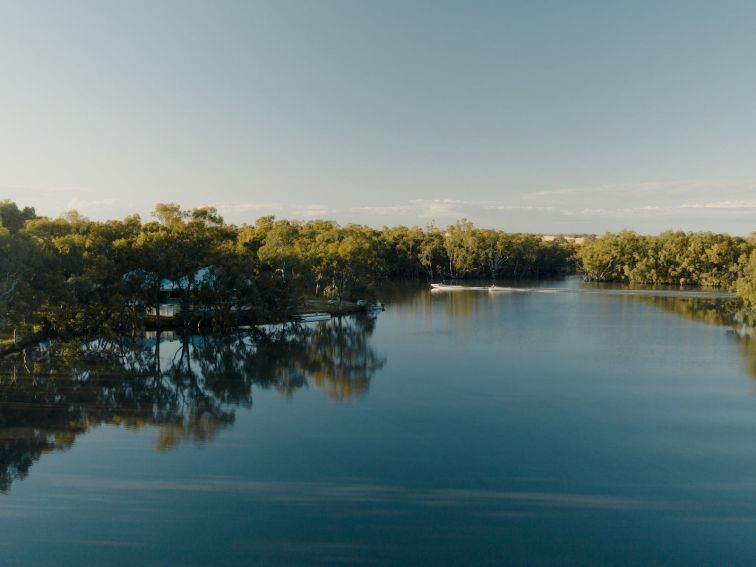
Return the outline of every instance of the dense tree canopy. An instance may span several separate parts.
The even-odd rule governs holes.
[[[755,239],[708,233],[667,232],[657,236],[642,236],[630,231],[587,238],[581,246],[560,237],[547,240],[539,236],[477,228],[465,218],[443,229],[431,224],[425,228],[400,226],[381,229],[323,220],[304,222],[262,217],[251,225],[229,226],[212,206],[185,211],[177,204],[158,204],[148,222],[135,215],[121,220],[93,222],[73,212],[56,219],[37,216],[33,208],[19,209],[13,202],[0,202],[0,326],[5,336],[82,335],[143,328],[149,312],[161,324],[161,307],[170,295],[180,306],[184,325],[189,324],[187,313],[201,311],[205,323],[220,331],[235,325],[286,319],[303,298],[314,296],[342,300],[369,297],[383,280],[403,278],[445,279],[459,278],[496,279],[535,279],[579,271],[589,280],[652,284],[713,286],[737,290],[750,310],[756,306],[756,262],[753,258]]]
[[[74,211],[56,219],[37,216],[32,208],[21,209],[8,201],[0,203],[0,298],[3,327],[27,335],[39,332],[58,335],[96,333],[142,327],[147,310],[154,313],[159,325],[167,288],[181,304],[184,317],[193,308],[201,308],[213,326],[221,328],[237,324],[242,314],[247,322],[284,319],[302,297],[319,296],[340,300],[369,296],[374,285],[387,278],[450,277],[530,278],[560,274],[570,269],[573,249],[566,241],[543,242],[539,237],[478,229],[465,219],[443,230],[436,227],[396,227],[379,230],[364,226],[320,220],[301,222],[262,217],[254,225],[228,226],[213,207],[184,210],[177,204],[158,204],[148,223],[134,215],[118,221],[92,222]]]
[[[750,313],[752,318],[756,318],[756,251],[751,253],[749,261],[746,267],[742,278],[737,281],[737,292],[743,303],[746,310]]]
[[[753,240],[708,232],[692,233],[668,231],[656,236],[643,236],[631,231],[624,231],[619,233],[609,233],[599,237],[588,237],[577,250],[578,266],[588,281],[607,281],[640,284],[734,288],[736,281],[745,274],[749,256],[754,248]]]

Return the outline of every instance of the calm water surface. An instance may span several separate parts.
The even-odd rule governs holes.
[[[156,357],[156,341],[91,344],[85,356],[72,347],[54,349],[4,365],[0,387],[0,547],[3,565],[60,565],[415,564],[754,564],[756,550],[756,345],[729,332],[716,310],[722,299],[595,293],[535,293],[441,292],[413,288],[387,293],[387,310],[374,318],[357,318],[277,331],[267,338],[163,340]],[[546,287],[579,286],[571,280]]]

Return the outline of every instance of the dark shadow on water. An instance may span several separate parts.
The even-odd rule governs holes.
[[[236,409],[253,407],[253,388],[275,390],[288,397],[311,385],[342,401],[366,394],[374,373],[384,366],[386,359],[373,351],[369,342],[376,322],[370,316],[356,316],[309,325],[290,324],[223,337],[163,335],[160,341],[153,337],[135,339],[124,337],[104,338],[84,343],[48,343],[1,362],[0,369],[0,491],[7,492],[14,480],[26,477],[33,463],[46,453],[71,447],[78,436],[99,425],[110,424],[137,430],[149,426],[159,429],[156,450],[165,451],[185,440],[211,442],[220,431],[234,423]]]

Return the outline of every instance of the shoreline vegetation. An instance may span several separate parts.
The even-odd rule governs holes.
[[[175,204],[158,204],[147,222],[135,214],[122,220],[92,221],[73,211],[55,219],[38,216],[32,207],[20,208],[12,201],[0,201],[0,357],[48,338],[90,337],[106,334],[134,334],[149,329],[188,329],[219,333],[245,325],[288,321],[309,310],[337,315],[364,310],[382,283],[394,280],[442,281],[469,279],[502,280],[533,280],[579,273],[588,281],[709,288],[738,292],[738,317],[752,323],[756,306],[756,233],[746,238],[714,233],[667,232],[652,237],[628,231],[600,236],[547,236],[478,228],[465,218],[443,229],[434,225],[374,228],[323,220],[303,222],[261,217],[254,224],[228,225],[213,206],[186,210]]]

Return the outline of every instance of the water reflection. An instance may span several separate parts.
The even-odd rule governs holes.
[[[42,454],[71,447],[77,436],[102,423],[137,429],[152,425],[160,430],[155,448],[163,452],[185,440],[210,442],[221,430],[234,422],[236,408],[251,408],[253,401],[253,387],[276,390],[287,396],[310,384],[325,391],[332,398],[342,400],[362,395],[368,390],[371,378],[385,363],[385,359],[374,352],[368,343],[376,322],[371,317],[357,316],[308,326],[284,325],[221,338],[195,336],[136,339],[121,337],[77,344],[47,343],[16,357],[4,360],[0,370],[0,491],[6,492],[15,479],[24,478],[32,465]]]
[[[616,301],[632,303],[640,302],[674,314],[683,318],[711,325],[726,327],[738,345],[744,367],[748,374],[756,380],[756,330],[746,327],[733,316],[741,310],[738,302],[727,293],[714,291],[684,290],[677,288],[640,288],[617,284],[586,284],[576,277],[569,277],[562,280],[531,282],[499,282],[501,286],[510,285],[532,289],[542,288],[552,293],[582,294],[586,297],[606,297]],[[508,301],[514,295],[509,293],[490,293],[483,291],[453,292],[433,294],[427,285],[408,283],[403,285],[395,285],[382,295],[389,303],[398,306],[406,313],[416,317],[422,316],[428,318],[432,316],[434,305],[439,307],[446,318],[471,323],[480,312],[490,311],[492,303]],[[486,282],[473,282],[469,285],[484,285]]]
[[[741,308],[730,293],[715,291],[683,290],[670,287],[653,288],[649,287],[634,287],[618,284],[587,284],[574,276],[559,280],[528,282],[498,282],[503,286],[509,285],[534,291],[540,288],[551,293],[583,294],[588,297],[610,297],[614,300],[625,302],[640,302],[672,313],[683,318],[708,324],[726,327],[738,345],[744,367],[748,374],[756,380],[756,330],[744,326],[735,316]],[[513,295],[509,293],[491,293],[484,291],[454,292],[433,294],[426,285],[406,284],[394,286],[386,297],[389,302],[401,306],[404,311],[415,316],[431,317],[433,305],[440,306],[445,317],[459,321],[472,321],[479,312],[489,311],[492,303],[507,301]],[[471,282],[470,285],[485,285],[485,282]]]
[[[737,342],[745,370],[752,378],[756,379],[756,340],[753,329],[749,328],[733,316],[740,308],[736,300],[699,299],[687,298],[683,299],[666,297],[632,297],[632,300],[640,300],[655,307],[675,314],[686,319],[697,321],[712,325],[727,327],[731,335]]]

